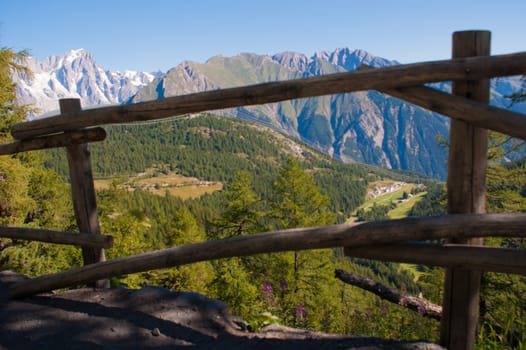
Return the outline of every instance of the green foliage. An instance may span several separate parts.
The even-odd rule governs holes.
[[[396,208],[396,204],[392,203],[387,205],[379,205],[376,203],[374,203],[373,206],[367,209],[361,208],[356,213],[357,221],[375,221],[388,220],[389,218],[388,214],[390,210]]]
[[[28,54],[24,52],[16,52],[11,49],[2,48],[0,51],[0,142],[4,142],[12,139],[10,135],[10,130],[11,126],[26,119],[27,115],[32,109],[27,106],[20,106],[17,101],[16,92],[16,87],[10,76],[15,72],[22,74],[31,75],[31,73],[24,65],[25,58]]]
[[[436,216],[446,214],[447,196],[444,184],[435,183],[433,184],[427,184],[427,192],[420,201],[416,203],[410,211],[408,216]]]
[[[0,265],[1,269],[9,269],[26,275],[32,277],[37,277],[42,275],[62,271],[74,267],[80,266],[82,261],[81,252],[79,248],[70,246],[63,246],[38,242],[26,242],[18,241],[13,243],[3,251],[0,260]]]
[[[372,308],[364,311],[357,311],[351,315],[352,334],[361,335],[373,336],[390,339],[403,340],[425,339],[434,342],[438,342],[439,323],[434,320],[423,317],[419,314],[407,309],[403,305],[399,306],[393,305],[381,300],[377,300]]]
[[[279,317],[278,317],[267,311],[256,314],[248,320],[248,323],[250,327],[253,331],[259,331],[265,326],[273,324],[278,324],[280,320]]]
[[[488,210],[492,212],[526,212],[526,158],[521,160],[501,165],[495,165],[488,167],[487,176],[487,193]]]
[[[491,273],[483,273],[481,289],[481,311],[482,334],[479,338],[478,347],[484,349],[521,348],[526,348],[526,304],[524,300],[524,294],[526,290],[526,276],[522,275]],[[515,140],[501,134],[491,132],[490,137],[489,159],[486,179],[487,193],[487,212],[501,212],[505,213],[526,212],[526,157],[512,162],[502,162],[517,150],[524,148],[524,141]],[[510,239],[491,238],[485,240],[485,244],[499,247],[517,249],[517,248],[526,249],[526,240],[522,238]]]
[[[273,210],[273,215],[278,221],[278,228],[283,229],[301,227],[321,226],[326,224],[333,223],[334,219],[333,215],[328,211],[328,204],[329,198],[320,194],[319,189],[315,184],[313,176],[303,171],[294,158],[290,157],[285,164],[280,170],[278,178],[274,185],[276,194],[275,204]]]
[[[211,283],[211,292],[214,296],[227,303],[230,309],[233,313],[242,317],[247,320],[254,320],[263,308],[262,305],[258,305],[258,300],[259,292],[257,286],[252,283],[250,273],[246,268],[241,259],[237,258],[232,258],[228,260],[217,261],[213,263],[214,269],[214,277]]]
[[[252,190],[263,200],[267,200],[272,192],[273,182],[280,165],[285,163],[290,154],[297,152],[297,147],[302,147],[302,154],[298,161],[303,168],[310,170],[321,193],[329,197],[329,207],[332,212],[337,213],[339,222],[343,222],[363,200],[367,185],[367,171],[361,166],[340,163],[304,146],[291,145],[291,141],[278,133],[247,122],[204,114],[196,117],[183,117],[163,122],[140,125],[128,125],[112,126],[107,128],[108,137],[105,142],[93,144],[91,150],[95,175],[104,177],[127,176],[134,175],[154,166],[160,166],[184,176],[195,177],[204,180],[223,182],[227,186],[233,183],[241,172],[248,173],[252,178]],[[51,150],[47,166],[57,171],[67,178],[67,162],[63,153],[58,150]]]
[[[0,156],[0,225],[35,227],[59,230],[72,230],[72,206],[67,187],[57,174],[44,168],[42,160],[37,153],[26,153],[14,156]],[[37,276],[45,273],[54,272],[80,265],[81,257],[79,248],[34,242],[28,242],[16,240],[0,239],[0,269],[10,269],[31,276]],[[31,110],[28,106],[19,106],[15,92],[16,90],[10,75],[16,71],[20,74],[31,74],[23,65],[25,53],[16,53],[9,49],[0,49],[0,142],[6,142],[11,140],[10,129],[12,125],[25,119],[27,112]]]
[[[33,204],[33,202],[28,194],[29,180],[31,176],[31,169],[18,159],[9,157],[2,157],[0,160],[0,219],[2,225],[13,225],[23,223],[25,214],[29,212]]]
[[[163,285],[168,285],[170,289],[195,291],[203,293],[207,292],[208,285],[213,277],[212,266],[210,262],[200,262],[195,264],[176,267],[169,270],[169,278],[163,277]],[[198,224],[195,218],[185,205],[176,211],[169,241],[169,246],[176,246],[205,241],[205,233]]]
[[[264,231],[264,226],[262,222],[264,214],[262,210],[262,201],[253,189],[252,181],[250,175],[246,172],[241,172],[235,181],[226,191],[225,195],[227,203],[225,211],[220,216],[219,222],[215,225],[218,232],[213,235],[216,238],[224,238],[241,235],[260,232]]]
[[[366,171],[358,172],[359,171],[351,172],[343,164],[335,163],[329,168],[319,168],[312,173],[316,184],[322,194],[328,196],[329,200],[329,210],[336,215],[336,220],[339,224],[345,222],[351,213],[362,204],[366,195]]]

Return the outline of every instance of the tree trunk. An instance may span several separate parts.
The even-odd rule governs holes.
[[[440,321],[442,317],[442,307],[427,300],[422,297],[418,297],[407,295],[403,295],[399,292],[380,283],[371,279],[355,275],[345,271],[337,269],[335,272],[335,277],[346,283],[360,288],[370,292],[390,302],[400,305],[417,312],[424,317],[432,318]]]

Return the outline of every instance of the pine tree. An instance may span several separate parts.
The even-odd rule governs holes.
[[[207,294],[208,289],[208,285],[213,278],[213,271],[211,263],[207,261],[172,268],[160,271],[155,282],[174,290],[181,290],[194,291]],[[170,246],[176,246],[200,242],[205,240],[205,235],[203,230],[199,226],[195,218],[186,206],[183,206],[176,211],[173,224],[171,231]]]
[[[327,283],[325,277],[330,276],[332,268],[330,259],[333,254],[330,250],[312,251],[275,254],[279,257],[272,262],[274,279],[279,278],[275,285],[279,285],[284,289],[282,302],[286,318],[297,326],[306,326],[309,312],[311,320],[320,319],[319,315],[314,316],[320,295],[324,290],[323,285]],[[334,223],[334,216],[328,210],[328,197],[321,195],[312,175],[302,170],[294,158],[289,158],[286,163],[280,170],[275,186],[275,197],[272,210],[273,214],[277,221],[277,228],[284,229],[318,226]]]
[[[328,207],[328,197],[320,194],[319,188],[315,184],[313,176],[304,171],[293,157],[287,159],[286,163],[280,170],[277,180],[274,185],[276,196],[274,202],[273,215],[278,221],[278,229],[284,229],[302,227],[320,226],[334,222],[334,215],[329,212]]]
[[[28,112],[35,110],[25,105],[19,105],[16,93],[16,86],[12,80],[12,75],[16,73],[23,74],[31,76],[31,72],[24,66],[25,59],[28,53],[24,52],[15,52],[11,49],[0,49],[0,142],[5,142],[11,140],[10,131],[11,126],[26,119]]]
[[[0,156],[0,225],[25,226],[64,230],[71,226],[73,209],[67,191],[67,187],[55,173],[43,167],[43,162],[38,153],[22,153],[24,154]],[[37,242],[14,241],[3,239],[0,242],[0,250],[2,254],[0,261],[0,268],[7,268],[33,276],[56,271],[78,265],[80,261],[80,250],[75,247],[54,245]],[[16,87],[12,80],[12,75],[16,73],[30,75],[31,73],[24,65],[25,53],[17,53],[10,49],[0,49],[0,143],[11,141],[10,130],[11,126],[24,120],[28,112],[33,110],[28,106],[20,106],[16,94]]]
[[[245,172],[240,172],[232,185],[226,190],[225,197],[228,202],[226,210],[222,213],[219,222],[215,226],[220,233],[217,236],[223,238],[261,232],[263,228],[261,221],[263,214],[260,207],[261,200],[252,187],[252,181],[249,173]]]

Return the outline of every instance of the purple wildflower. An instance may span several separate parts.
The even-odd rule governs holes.
[[[273,290],[272,286],[269,282],[265,282],[262,289],[262,294],[265,299],[269,305],[272,303],[273,295]]]
[[[272,295],[273,291],[271,283],[265,282],[263,286],[263,294],[266,295]]]
[[[303,306],[304,305],[297,305],[295,309],[296,320],[299,321],[299,320],[303,320],[307,318],[308,314]]]
[[[280,287],[283,291],[287,290],[288,286],[288,284],[285,279],[281,279],[283,280],[280,280]]]

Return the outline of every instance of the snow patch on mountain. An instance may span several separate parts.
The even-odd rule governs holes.
[[[123,72],[115,71],[107,71],[97,64],[91,54],[83,49],[77,49],[58,56],[50,56],[41,62],[32,57],[28,57],[26,65],[33,74],[32,78],[24,74],[16,74],[13,79],[17,87],[17,94],[21,103],[33,105],[39,110],[34,117],[59,109],[58,100],[64,98],[80,98],[83,107],[89,107],[124,103],[140,89],[154,80],[155,74],[127,70]]]

